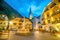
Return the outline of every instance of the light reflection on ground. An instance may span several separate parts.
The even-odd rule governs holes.
[[[13,33],[11,30],[8,40],[60,40],[60,38],[57,37],[52,34],[44,32],[38,32],[38,31],[31,33],[34,35],[28,36],[23,36],[15,35],[15,34],[14,30]]]

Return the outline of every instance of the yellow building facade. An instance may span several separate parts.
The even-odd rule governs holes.
[[[8,17],[5,15],[4,14],[0,14],[0,28],[7,29],[8,25]]]
[[[45,29],[46,28],[50,25],[50,27],[52,23],[53,24],[60,23],[60,1],[58,0],[52,0],[45,8],[42,14],[42,23],[41,21],[42,25],[46,25]]]
[[[13,29],[16,28],[14,29],[19,29],[23,27],[24,18],[17,18],[10,20],[10,24],[9,27]],[[32,28],[32,23],[29,19],[25,18],[25,24],[24,24],[26,29],[27,27],[30,31]]]

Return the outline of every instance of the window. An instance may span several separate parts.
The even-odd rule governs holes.
[[[22,25],[20,22],[19,25]]]
[[[56,17],[55,19],[57,19]]]
[[[56,15],[57,13],[54,11],[53,10],[52,16]]]
[[[38,23],[40,23],[39,21]]]
[[[55,3],[51,3],[53,4],[49,7],[51,8],[55,6],[57,4]]]
[[[48,11],[50,9],[46,8],[44,12]]]
[[[43,18],[42,19],[43,21]]]
[[[39,27],[42,28],[42,26]]]
[[[15,25],[16,25],[16,23],[12,23]]]
[[[44,20],[43,16],[42,19],[43,20]]]
[[[45,25],[45,21],[44,20],[43,25]]]
[[[50,20],[48,20],[48,23],[50,23]]]
[[[4,22],[4,24],[5,24],[5,23]]]
[[[49,14],[47,14],[47,17],[49,17]]]
[[[22,18],[20,21],[19,19],[19,22],[23,22]]]

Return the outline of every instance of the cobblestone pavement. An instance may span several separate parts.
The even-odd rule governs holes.
[[[11,31],[9,35],[9,36],[8,40],[60,40],[60,38],[57,37],[49,33],[43,32],[36,32],[32,33],[33,35],[28,36],[24,36],[16,35],[14,31]]]

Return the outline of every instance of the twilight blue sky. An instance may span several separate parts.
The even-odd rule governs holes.
[[[28,17],[29,15],[29,11],[31,6],[32,15],[34,18],[34,16],[39,17],[37,16],[41,15],[42,12],[44,8],[51,0],[5,0],[9,5],[17,11],[23,16],[24,16]]]

